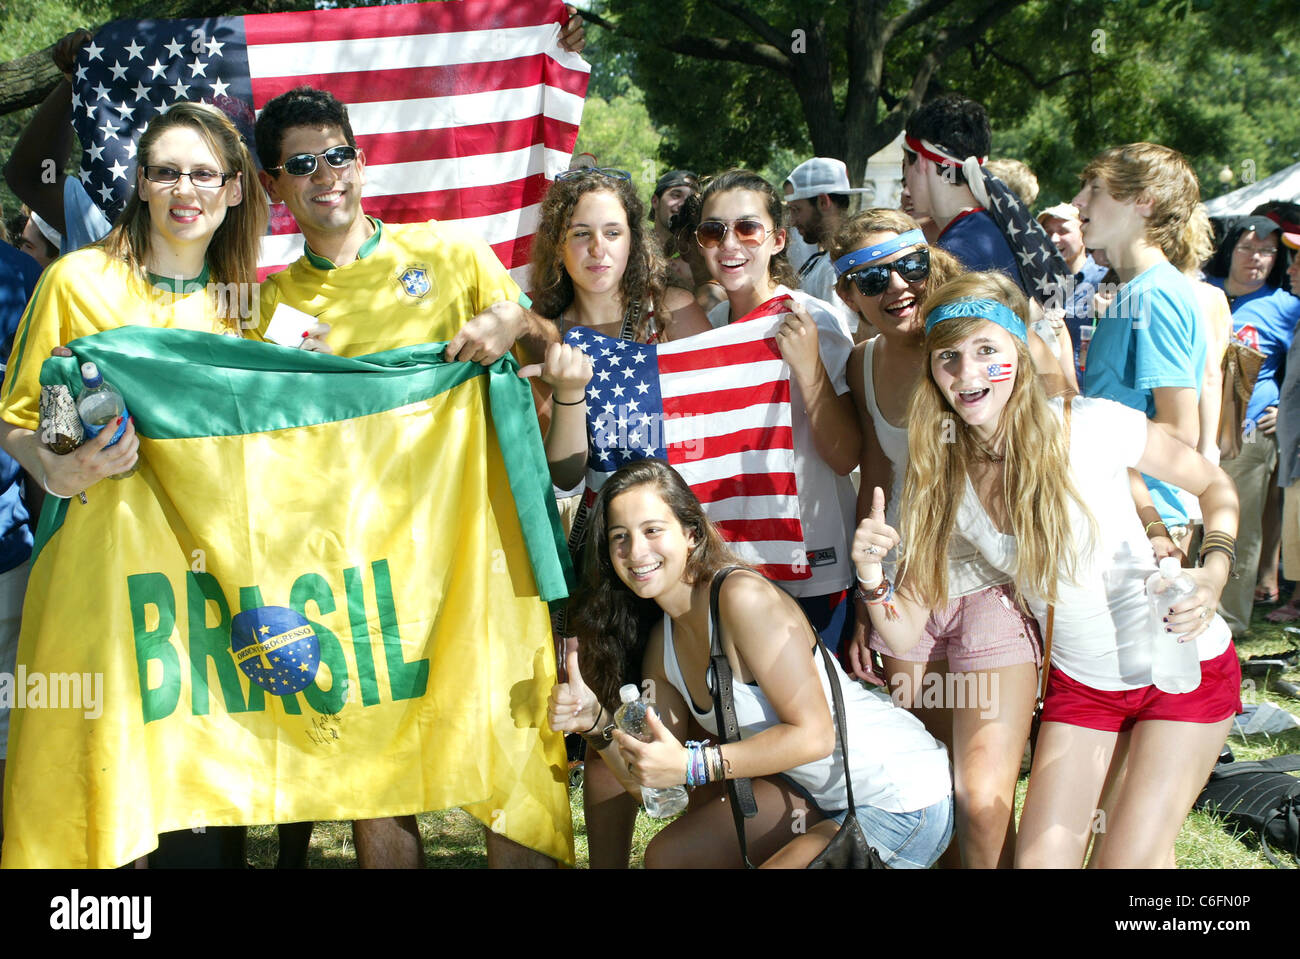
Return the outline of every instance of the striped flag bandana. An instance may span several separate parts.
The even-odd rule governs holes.
[[[1060,254],[1019,197],[998,178],[983,167],[987,157],[958,158],[932,142],[906,134],[905,143],[907,149],[942,166],[960,168],[976,200],[987,211],[1003,234],[1018,260],[1024,288],[1046,309],[1063,309],[1073,285],[1073,277]]]

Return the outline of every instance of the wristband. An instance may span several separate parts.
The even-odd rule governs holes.
[[[552,398],[553,405],[570,406],[583,405],[586,401],[585,393],[583,397],[576,401],[571,401],[567,402],[558,400],[553,394]]]
[[[1145,534],[1149,537],[1151,536],[1151,528],[1154,526],[1159,526],[1164,527],[1163,520],[1158,519],[1147,524],[1144,529]],[[1165,534],[1168,535],[1168,529],[1165,527]]]

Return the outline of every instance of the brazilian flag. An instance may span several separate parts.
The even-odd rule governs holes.
[[[12,716],[4,811],[6,867],[117,867],[154,849],[157,833],[200,826],[375,818],[462,806],[495,831],[559,860],[573,862],[565,744],[545,723],[545,701],[557,674],[546,602],[565,597],[569,569],[530,393],[509,355],[490,368],[442,361],[442,343],[348,359],[189,331],[124,326],[72,342],[75,358],[46,360],[41,379],[77,388],[79,363],[91,360],[125,397],[141,439],[139,472],[92,486],[86,502],[48,499],[38,530],[15,677],[23,681]],[[72,676],[85,694],[102,681],[101,703],[75,702]]]

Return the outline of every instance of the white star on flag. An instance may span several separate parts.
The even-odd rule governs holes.
[[[115,161],[113,165],[108,169],[113,175],[113,179],[126,179],[125,175],[128,169],[118,161]]]
[[[166,73],[166,67],[157,57],[154,62],[147,67],[151,72],[151,79],[156,79],[160,77],[164,77]]]
[[[109,68],[113,75],[114,81],[123,79],[128,71],[127,67],[120,64],[120,61],[115,61],[113,66]]]
[[[101,55],[104,49],[105,48],[99,46],[92,40],[90,44],[86,46],[87,62],[91,60],[101,59]]]
[[[128,56],[128,62],[132,59],[143,59],[142,55],[144,48],[133,41],[124,48]]]
[[[183,57],[184,49],[183,45],[174,39],[163,46],[169,51],[169,59],[179,58]]]
[[[208,64],[199,60],[196,57],[196,60],[190,63],[189,66],[192,78],[196,76],[206,76],[206,69]]]

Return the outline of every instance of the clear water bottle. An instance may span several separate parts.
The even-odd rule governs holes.
[[[1168,614],[1170,607],[1190,597],[1196,590],[1195,581],[1183,571],[1177,557],[1164,557],[1159,564],[1159,571],[1148,578],[1146,583],[1151,631],[1153,635],[1152,658],[1152,680],[1155,686],[1164,692],[1179,694],[1194,691],[1201,683],[1201,669],[1196,641],[1179,642],[1179,635],[1167,631],[1164,619]]]
[[[620,687],[619,694],[622,705],[615,713],[614,722],[618,729],[643,742],[648,742],[652,739],[646,719],[648,705],[640,700],[639,688],[632,683]],[[666,819],[675,816],[685,810],[688,802],[688,796],[684,785],[662,788],[652,788],[643,786],[641,790],[645,811],[651,818]]]
[[[104,427],[114,423],[120,416],[122,421],[117,428],[108,446],[116,445],[124,433],[128,414],[122,394],[105,381],[94,363],[88,362],[81,365],[81,373],[83,386],[76,399],[76,409],[84,428],[85,440],[89,441],[98,435]],[[118,480],[127,478],[136,472],[137,466],[132,466],[129,470],[109,477]]]

